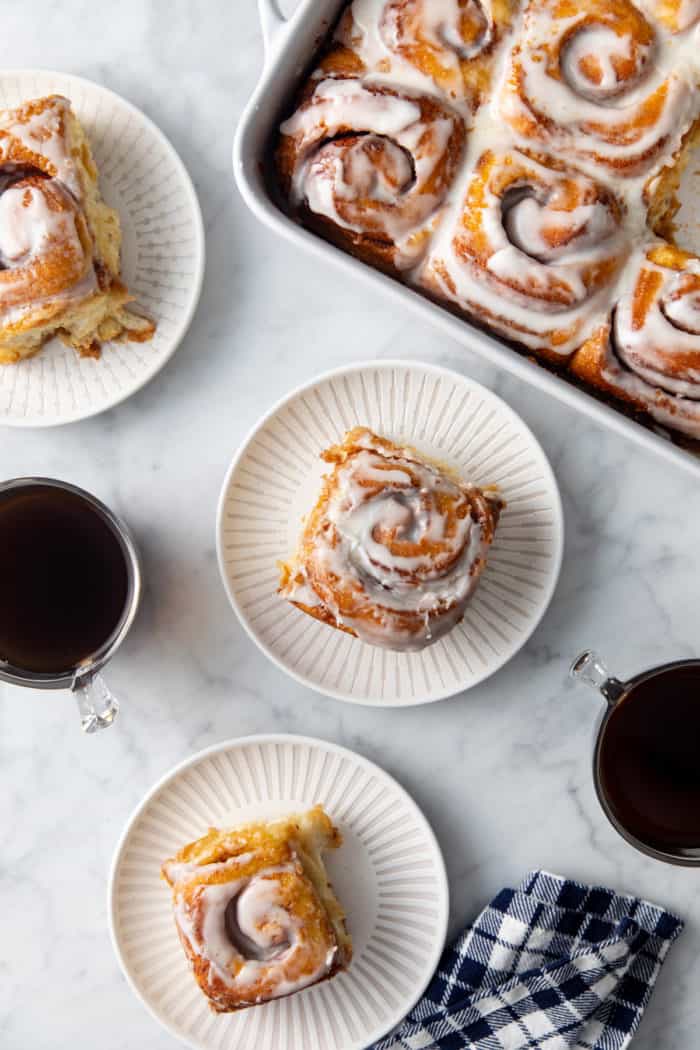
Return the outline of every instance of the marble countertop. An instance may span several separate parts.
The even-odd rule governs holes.
[[[650,897],[684,916],[688,929],[670,955],[634,1050],[690,1050],[700,1025],[700,872],[661,865],[634,852],[607,825],[594,796],[589,759],[597,707],[594,695],[565,681],[569,659],[585,645],[599,648],[620,676],[664,660],[698,655],[697,598],[700,487],[696,481],[486,364],[412,317],[402,317],[364,285],[350,284],[258,226],[234,189],[230,166],[231,132],[259,73],[262,51],[254,1],[217,4],[124,0],[116,8],[77,0],[36,0],[7,10],[0,48],[1,66],[46,67],[82,74],[123,94],[157,121],[183,157],[198,189],[206,223],[208,259],[202,303],[185,342],[162,373],[129,401],[99,418],[49,431],[1,430],[0,476],[51,474],[92,490],[131,524],[143,554],[146,586],[140,616],[108,675],[123,704],[117,726],[93,738],[82,737],[71,696],[3,688],[0,700],[0,788],[2,924],[0,947],[0,1043],[5,1050],[100,1046],[101,1050],[174,1050],[177,1042],[157,1025],[128,989],[111,950],[106,920],[106,881],[114,845],[132,808],[157,778],[192,752],[232,736],[271,730],[314,734],[357,750],[387,768],[412,793],[434,826],[446,856],[450,882],[452,930],[471,917],[497,889],[537,866]],[[293,386],[326,369],[357,360],[400,356],[422,359],[462,370],[501,394],[523,416],[542,442],[562,486],[567,534],[563,573],[551,607],[529,644],[505,669],[471,692],[441,704],[398,711],[364,709],[323,698],[284,676],[250,643],[227,604],[215,559],[214,520],[218,492],[231,455],[258,416]]]

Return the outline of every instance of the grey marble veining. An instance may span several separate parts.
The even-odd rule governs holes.
[[[162,373],[131,400],[99,418],[51,431],[1,430],[0,477],[42,473],[64,478],[94,491],[130,522],[144,556],[146,588],[142,612],[108,675],[124,706],[117,726],[95,738],[82,738],[70,696],[3,689],[0,699],[0,818],[1,826],[0,1045],[6,1050],[99,1046],[103,1050],[173,1050],[176,1045],[130,993],[113,956],[106,923],[106,880],[113,848],[132,808],[160,774],[195,750],[233,736],[265,730],[304,732],[351,746],[384,766],[412,793],[432,821],[447,858],[452,896],[452,930],[469,918],[496,890],[536,865],[644,895],[679,911],[688,928],[672,953],[635,1045],[636,1050],[692,1050],[700,1023],[700,871],[669,868],[635,853],[607,825],[595,800],[589,767],[596,698],[565,681],[568,660],[583,646],[598,646],[621,676],[657,661],[699,654],[698,615],[700,485],[472,356],[449,340],[271,236],[248,214],[234,187],[229,168],[232,131],[261,65],[262,53],[254,1],[122,0],[116,7],[75,0],[9,5],[0,42],[1,65],[62,69],[100,81],[143,108],[175,143],[196,183],[206,220],[208,260],[202,303],[185,342]],[[217,574],[213,517],[220,486],[230,456],[256,418],[291,387],[325,369],[353,361],[401,355],[462,369],[506,398],[534,429],[553,463],[563,493],[567,532],[563,576],[549,611],[530,643],[510,665],[470,693],[440,704],[403,711],[368,710],[319,697],[283,675],[251,645],[229,608]]]

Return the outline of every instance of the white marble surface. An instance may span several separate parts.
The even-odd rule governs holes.
[[[454,930],[498,889],[535,865],[646,895],[684,915],[688,928],[669,959],[635,1045],[636,1050],[689,1050],[697,1045],[700,1020],[700,872],[667,867],[634,853],[607,825],[595,801],[589,767],[596,698],[564,681],[569,658],[583,645],[599,646],[621,675],[665,659],[698,655],[697,599],[700,484],[491,368],[413,318],[398,316],[372,291],[349,283],[265,232],[247,212],[229,175],[233,126],[255,81],[262,57],[254,1],[122,0],[116,7],[73,0],[8,6],[0,46],[2,65],[53,68],[84,74],[125,95],[154,118],[181,152],[199,191],[207,227],[208,261],[203,300],[189,335],[164,372],[131,400],[100,418],[52,431],[1,431],[0,476],[52,474],[91,489],[130,521],[143,553],[147,591],[136,625],[109,672],[124,705],[119,723],[99,737],[82,737],[71,697],[4,689],[0,701],[0,818],[1,828],[0,1045],[6,1050],[82,1047],[171,1049],[177,1045],[132,997],[113,956],[106,923],[106,880],[113,848],[129,812],[157,777],[191,752],[232,736],[271,729],[316,734],[356,749],[385,766],[410,790],[432,820],[447,857]],[[551,608],[529,645],[507,668],[469,694],[431,707],[382,712],[323,699],[286,678],[251,645],[227,605],[214,558],[214,516],[219,487],[231,454],[258,415],[300,380],[347,361],[402,355],[460,368],[503,395],[534,429],[552,460],[563,494],[568,534],[563,574]]]

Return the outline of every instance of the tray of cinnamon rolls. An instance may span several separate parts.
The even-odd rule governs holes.
[[[700,62],[695,41],[700,5],[692,0],[585,0],[574,5],[557,0],[361,0],[342,2],[302,3],[288,24],[276,19],[268,2],[269,59],[261,83],[239,128],[234,156],[238,185],[256,214],[282,234],[374,281],[472,348],[646,445],[696,469],[700,438],[700,265],[691,233],[677,218],[685,187],[684,171],[700,136]]]

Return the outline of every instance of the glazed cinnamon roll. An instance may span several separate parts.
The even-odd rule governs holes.
[[[321,457],[334,468],[325,479],[319,500],[306,521],[296,558],[281,566],[281,594],[303,611],[370,644],[401,651],[419,650],[439,639],[461,620],[485,565],[503,503],[496,494],[465,483],[420,458],[414,449],[398,446],[362,427],[347,432],[342,444],[325,450]]]
[[[459,163],[464,141],[464,121],[438,100],[342,77],[332,77],[313,82],[310,92],[290,119],[282,125],[277,160],[283,188],[293,208],[320,232],[371,263],[400,271],[415,264],[424,252]]]
[[[609,289],[623,258],[626,243],[621,230],[622,206],[608,189],[581,173],[545,157],[514,149],[503,152],[487,150],[479,159],[470,178],[456,228],[450,232],[445,226],[425,265],[420,282],[436,297],[446,299],[510,338],[557,362],[566,357],[605,314]]]
[[[621,175],[643,174],[656,162],[675,153],[692,119],[690,85],[679,73],[664,70],[656,63],[657,38],[651,23],[630,0],[581,0],[573,5],[558,0],[529,0],[519,41],[513,49],[500,102],[500,113],[521,139],[595,164]]]
[[[573,372],[593,386],[619,398],[657,422],[700,440],[700,259],[663,242],[657,242],[636,254],[632,264],[633,276],[628,289],[622,294],[610,320],[574,355],[571,365]]]
[[[87,139],[67,99],[56,95],[28,102],[14,110],[0,111],[0,363],[12,363],[37,352],[51,336],[58,334],[83,355],[97,356],[101,340],[123,337],[141,340],[151,337],[154,329],[152,323],[124,308],[131,297],[121,281],[119,264],[120,230],[118,215],[100,199],[96,170]]]
[[[515,6],[514,0],[379,0],[354,0],[339,25],[332,54],[334,63],[339,62],[355,72],[381,74],[389,80],[404,79],[416,74],[426,79],[426,86],[440,91],[453,100],[464,102],[473,110],[488,92],[491,76],[491,55],[505,28],[510,24]]]
[[[348,966],[352,956],[352,943],[345,927],[344,914],[328,880],[321,852],[341,846],[343,838],[319,805],[304,814],[269,823],[257,823],[230,830],[210,829],[207,835],[190,844],[163,865],[162,875],[171,887],[176,928],[198,984],[215,1012],[230,1012],[286,996],[330,978]]]

